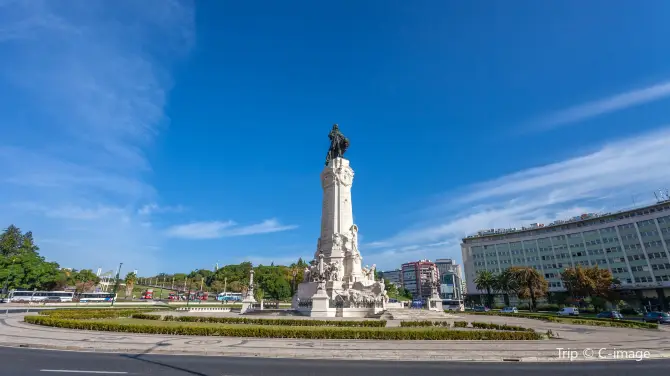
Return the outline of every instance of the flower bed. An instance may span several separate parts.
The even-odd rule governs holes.
[[[533,329],[513,325],[501,324],[478,322],[471,322],[471,327],[478,329],[489,329],[505,331],[519,331],[534,332]],[[451,323],[447,321],[402,321],[400,327],[451,327]],[[453,326],[459,328],[464,328],[468,327],[468,321],[455,321]]]
[[[183,325],[161,325],[157,323],[148,324],[124,323],[111,320],[91,320],[71,319],[48,316],[25,316],[25,321],[32,324],[72,329],[137,333],[176,335],[181,335],[276,338],[321,339],[355,339],[378,340],[539,340],[545,338],[541,334],[533,332],[499,331],[483,330],[451,330],[439,328],[382,328],[360,327],[310,327],[288,326],[252,325],[210,325],[198,323],[183,323]]]
[[[138,308],[130,309],[126,308],[90,309],[78,309],[57,309],[40,311],[39,315],[52,317],[54,318],[77,319],[101,319],[108,318],[129,317],[134,314],[145,312],[155,311],[157,308]]]
[[[285,319],[248,318],[244,317],[225,317],[191,316],[174,316],[170,315],[164,316],[140,313],[134,313],[131,317],[137,319],[153,320],[208,323],[229,324],[263,325],[270,326],[318,326],[341,327],[386,327],[386,320],[364,320],[360,321],[330,320]]]

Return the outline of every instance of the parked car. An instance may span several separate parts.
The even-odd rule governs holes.
[[[670,324],[670,314],[663,312],[649,312],[644,315],[643,320],[645,322],[653,322],[661,324]]]
[[[558,311],[558,315],[567,316],[577,316],[579,315],[579,311],[578,308],[572,307],[563,307],[565,308],[560,308],[562,309]]]
[[[487,312],[491,310],[487,307],[481,306],[475,306],[474,309],[475,312]]]
[[[606,318],[615,320],[619,320],[624,319],[623,315],[620,312],[616,311],[605,311],[600,313],[595,317],[600,318]]]
[[[518,309],[515,307],[504,307],[501,311],[501,313],[518,313]]]

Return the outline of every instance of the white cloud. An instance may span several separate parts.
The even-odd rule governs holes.
[[[50,259],[59,261],[64,266],[111,269],[116,262],[124,262],[124,268],[160,267],[161,258],[154,252],[160,244],[147,244],[147,240],[159,242],[156,230],[137,217],[138,202],[155,202],[158,194],[144,176],[151,168],[143,152],[168,122],[164,110],[171,85],[170,66],[189,51],[194,39],[194,11],[191,3],[184,1],[89,1],[61,6],[50,1],[0,1],[0,47],[4,50],[0,63],[0,110],[3,114],[0,124],[3,134],[0,144],[0,163],[3,167],[3,179],[0,189],[4,207],[0,211],[0,223],[14,223],[25,230],[33,230],[38,244],[45,239],[41,252]]]
[[[592,153],[548,165],[532,168],[468,187],[464,193],[437,204],[440,210],[431,212],[432,219],[401,230],[391,238],[372,243],[385,245],[381,250],[362,251],[364,256],[377,261],[385,268],[394,268],[417,257],[433,259],[442,257],[461,259],[460,239],[482,229],[519,227],[534,223],[549,223],[556,219],[566,219],[583,213],[616,210],[632,206],[634,201],[638,205],[654,202],[653,190],[668,186],[670,176],[670,128],[633,138],[609,143]]]
[[[655,101],[670,96],[670,82],[662,82],[649,87],[633,90],[606,98],[583,104],[572,107],[556,112],[541,120],[533,126],[536,129],[544,130],[581,121],[604,114],[621,110],[645,103]]]
[[[138,209],[137,213],[140,215],[148,216],[148,215],[160,213],[179,213],[185,210],[184,206],[179,205],[175,206],[160,206],[155,203],[150,203],[152,204],[147,204]]]
[[[233,221],[224,221],[197,222],[186,224],[173,226],[166,230],[167,235],[173,237],[193,239],[212,239],[224,237],[239,236],[270,233],[291,230],[297,228],[297,225],[282,225],[275,219],[269,219],[260,223],[246,226],[239,226]]]

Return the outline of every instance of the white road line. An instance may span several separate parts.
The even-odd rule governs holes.
[[[81,373],[102,374],[126,374],[129,372],[111,371],[99,371],[89,370],[91,371],[83,370],[58,370],[43,369],[39,370],[42,372],[46,372],[67,373]]]

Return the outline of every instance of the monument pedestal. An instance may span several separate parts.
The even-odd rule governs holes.
[[[442,300],[438,297],[431,297],[428,301],[428,309],[434,311],[438,311],[442,312],[443,310]]]
[[[315,317],[368,317],[377,315],[384,310],[386,296],[383,281],[375,281],[375,266],[362,268],[362,258],[359,251],[357,238],[358,228],[353,221],[351,197],[351,189],[354,173],[350,166],[349,161],[340,157],[331,158],[321,174],[321,181],[323,192],[321,231],[314,258],[304,272],[303,283],[299,284],[293,300],[293,309],[305,315]]]
[[[242,301],[242,305],[241,312],[242,314],[247,312],[254,309],[253,308],[253,307],[256,302],[256,301],[252,296],[251,298],[247,297]]]

